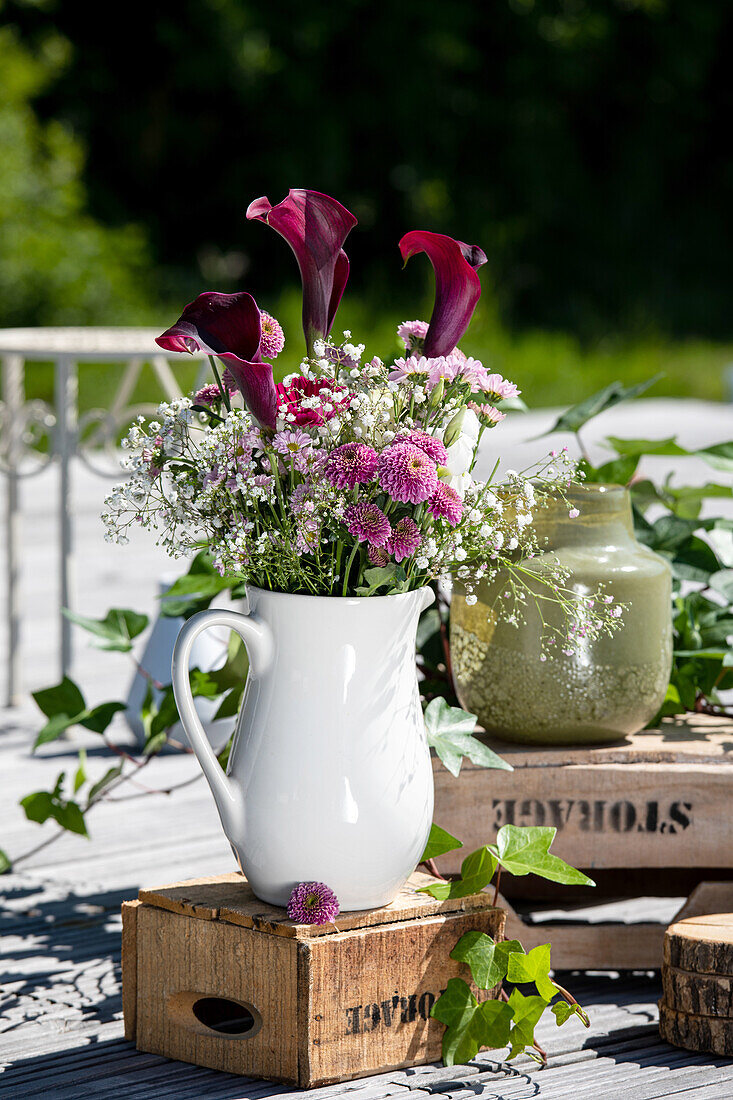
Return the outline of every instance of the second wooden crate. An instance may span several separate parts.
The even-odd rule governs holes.
[[[552,903],[553,909],[576,905],[592,906],[611,898],[649,896],[691,896],[677,918],[707,911],[709,889],[700,883],[733,877],[733,817],[729,811],[733,780],[733,721],[692,715],[685,721],[665,721],[658,730],[645,730],[615,744],[599,746],[538,746],[488,742],[515,769],[511,773],[481,768],[465,761],[457,780],[435,760],[435,822],[463,841],[463,849],[437,860],[442,873],[456,872],[465,853],[492,841],[503,824],[553,826],[558,830],[552,851],[599,882],[597,888],[574,892],[566,887],[553,887],[532,876],[514,880],[502,878],[502,893],[508,902],[507,936],[519,938],[527,949],[549,940],[553,947],[553,963],[559,968],[602,969],[644,969],[661,967],[663,938],[668,921],[621,924],[604,921],[583,924],[566,921],[524,925],[511,903]]]

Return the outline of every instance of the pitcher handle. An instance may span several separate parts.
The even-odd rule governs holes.
[[[271,631],[265,623],[243,614],[225,609],[208,609],[193,615],[181,629],[175,644],[172,660],[172,682],[175,699],[182,725],[211,789],[226,832],[228,823],[236,819],[239,809],[240,795],[223,770],[206,735],[195,707],[189,679],[189,669],[191,649],[198,635],[207,628],[219,626],[235,631],[246,645],[249,661],[249,676],[255,679],[262,675],[272,660],[273,642]]]

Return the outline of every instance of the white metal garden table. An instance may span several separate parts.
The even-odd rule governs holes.
[[[0,357],[2,361],[2,406],[0,414],[0,466],[6,478],[6,610],[8,649],[7,706],[18,698],[20,658],[20,618],[19,583],[20,533],[18,495],[19,479],[39,473],[49,461],[59,463],[58,513],[59,517],[58,558],[60,607],[70,607],[73,600],[73,502],[70,463],[77,455],[102,477],[119,477],[116,448],[121,431],[140,413],[150,413],[155,405],[132,405],[131,401],[142,367],[149,362],[160,386],[161,398],[176,399],[182,393],[168,361],[170,357],[156,345],[155,338],[161,328],[101,328],[89,327],[0,329]],[[78,405],[78,365],[84,362],[125,364],[110,408],[89,410],[80,416]],[[25,376],[29,363],[53,361],[55,374],[53,406],[39,400],[25,401]],[[71,623],[59,614],[60,672],[66,674],[71,660]],[[101,459],[104,451],[109,452],[106,463]]]

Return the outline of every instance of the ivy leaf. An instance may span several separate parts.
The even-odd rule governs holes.
[[[110,609],[103,619],[95,619],[82,616],[64,608],[63,613],[66,618],[91,634],[97,639],[93,644],[97,648],[110,651],[129,652],[132,648],[131,640],[144,631],[149,621],[148,616],[129,609]]]
[[[578,1003],[570,1004],[565,999],[561,999],[551,1006],[551,1011],[555,1015],[557,1026],[561,1026],[574,1015],[578,1017],[585,1027],[590,1027],[590,1021],[587,1015]]]
[[[28,819],[38,823],[43,823],[50,818],[54,819],[66,830],[88,837],[84,815],[81,809],[75,801],[64,799],[63,794],[64,773],[60,773],[53,791],[45,791],[35,792],[23,798],[20,802]]]
[[[406,575],[403,569],[394,564],[383,567],[376,567],[364,570],[363,576],[367,584],[357,588],[357,594],[364,596],[369,596],[375,593],[380,587],[389,587],[396,581],[404,579]]]
[[[232,734],[224,747],[218,755],[217,759],[222,769],[226,772],[234,738],[234,735]]]
[[[733,470],[733,441],[717,444],[710,447],[689,450],[679,445],[675,437],[657,440],[641,439],[625,440],[611,435],[606,441],[621,455],[696,456],[702,459],[713,468],[723,471]]]
[[[628,485],[634,475],[638,464],[638,456],[622,456],[597,467],[593,467],[587,461],[583,461],[579,464],[579,468],[583,473],[585,483],[598,483]]]
[[[630,387],[624,387],[620,382],[616,381],[565,411],[548,431],[541,434],[548,435],[557,432],[576,432],[592,418],[622,402],[638,396],[647,390],[665,375],[661,373],[646,381]]]
[[[0,849],[0,875],[10,872],[12,869],[12,862],[4,850]]]
[[[510,1046],[508,1060],[512,1059],[534,1043],[534,1030],[538,1022],[547,1006],[547,1002],[541,996],[526,996],[516,989],[510,995],[508,1004],[513,1011],[513,1025],[509,1036]]]
[[[465,1063],[478,1053],[479,1044],[473,1033],[473,1024],[478,1002],[465,981],[459,978],[450,978],[445,991],[434,1004],[431,1011],[431,1017],[438,1019],[446,1028],[442,1041],[442,1053],[444,1064],[448,1066]]]
[[[79,724],[93,732],[104,733],[111,722],[114,715],[126,709],[126,704],[118,701],[103,703],[93,708],[77,720]]]
[[[109,768],[99,780],[90,787],[87,798],[87,802],[90,803],[117,778],[121,775],[123,768],[123,763]]]
[[[494,856],[486,845],[466,857],[461,866],[461,877],[455,881],[442,883],[435,883],[422,888],[417,892],[425,892],[439,900],[450,898],[462,898],[480,892],[490,883],[496,869],[497,862]]]
[[[556,828],[539,826],[523,827],[507,824],[499,830],[495,846],[490,846],[492,852],[501,866],[512,874],[520,876],[532,873],[555,882],[565,884],[596,885],[590,878],[548,851],[556,834]]]
[[[82,748],[79,752],[78,757],[78,766],[75,775],[73,788],[75,794],[87,780],[85,768],[86,762],[86,750]]]
[[[432,1007],[431,1015],[446,1026],[442,1044],[443,1061],[447,1066],[466,1063],[483,1048],[496,1049],[504,1047],[508,1044],[513,1011],[505,1001],[488,1000],[479,1004],[465,981],[459,978],[451,978],[445,991]]]
[[[237,716],[244,690],[244,684],[239,687],[232,688],[223,698],[213,718],[214,721],[221,719]]]
[[[238,689],[242,692],[248,671],[248,660],[246,650],[241,638],[235,632],[231,632],[227,648],[227,655],[224,665],[219,669],[209,673],[210,680],[215,684],[219,694],[231,689]]]
[[[536,947],[528,953],[514,953],[508,958],[507,978],[511,983],[519,984],[534,983],[540,996],[549,1003],[558,992],[558,988],[549,976],[550,966],[550,944],[544,944]]]
[[[76,724],[77,719],[77,715],[70,717],[65,714],[57,714],[50,719],[38,734],[33,746],[33,751],[43,745],[51,742],[55,740],[67,729]]]
[[[222,578],[214,568],[209,551],[201,550],[194,558],[187,574],[178,580],[161,598],[161,615],[174,618],[181,617],[187,619],[197,612],[208,607],[214,596],[229,588],[235,588],[239,582],[234,578]]]
[[[419,862],[424,862],[462,847],[462,842],[457,839],[434,823],[432,823],[430,832],[426,846]]]
[[[68,716],[76,715],[85,710],[85,701],[81,691],[74,681],[65,676],[59,684],[33,693],[33,697],[43,714],[50,718],[62,714]]]
[[[92,709],[88,709],[80,689],[70,678],[65,677],[58,685],[33,693],[33,697],[42,712],[48,717],[49,721],[40,732],[34,745],[34,749],[57,738],[64,730],[76,724],[82,725],[94,732],[104,732],[115,713],[125,709],[125,704],[120,702],[103,703]]]
[[[506,977],[509,958],[513,953],[524,952],[519,940],[502,941],[497,944],[488,934],[475,930],[464,933],[449,956],[454,959],[466,963],[470,968],[474,983],[481,989],[491,989]]]
[[[444,765],[455,777],[459,776],[463,756],[467,756],[477,766],[507,770],[514,769],[473,735],[476,722],[476,716],[456,707],[451,707],[442,696],[432,700],[426,709],[424,715],[428,744],[434,749]]]

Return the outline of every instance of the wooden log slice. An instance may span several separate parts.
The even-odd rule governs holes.
[[[673,924],[667,930],[664,943],[664,966],[689,972],[693,975],[702,974],[733,977],[733,914],[716,914],[691,917]]]
[[[733,1018],[733,978],[726,976],[696,974],[673,967],[664,966],[662,976],[665,1004],[671,1009],[696,1015],[726,1018]]]
[[[660,1035],[666,1042],[685,1049],[711,1053],[723,1056],[733,1056],[733,1020],[720,1017],[713,1017],[677,1011],[666,1006],[664,1002],[660,1002]]]

